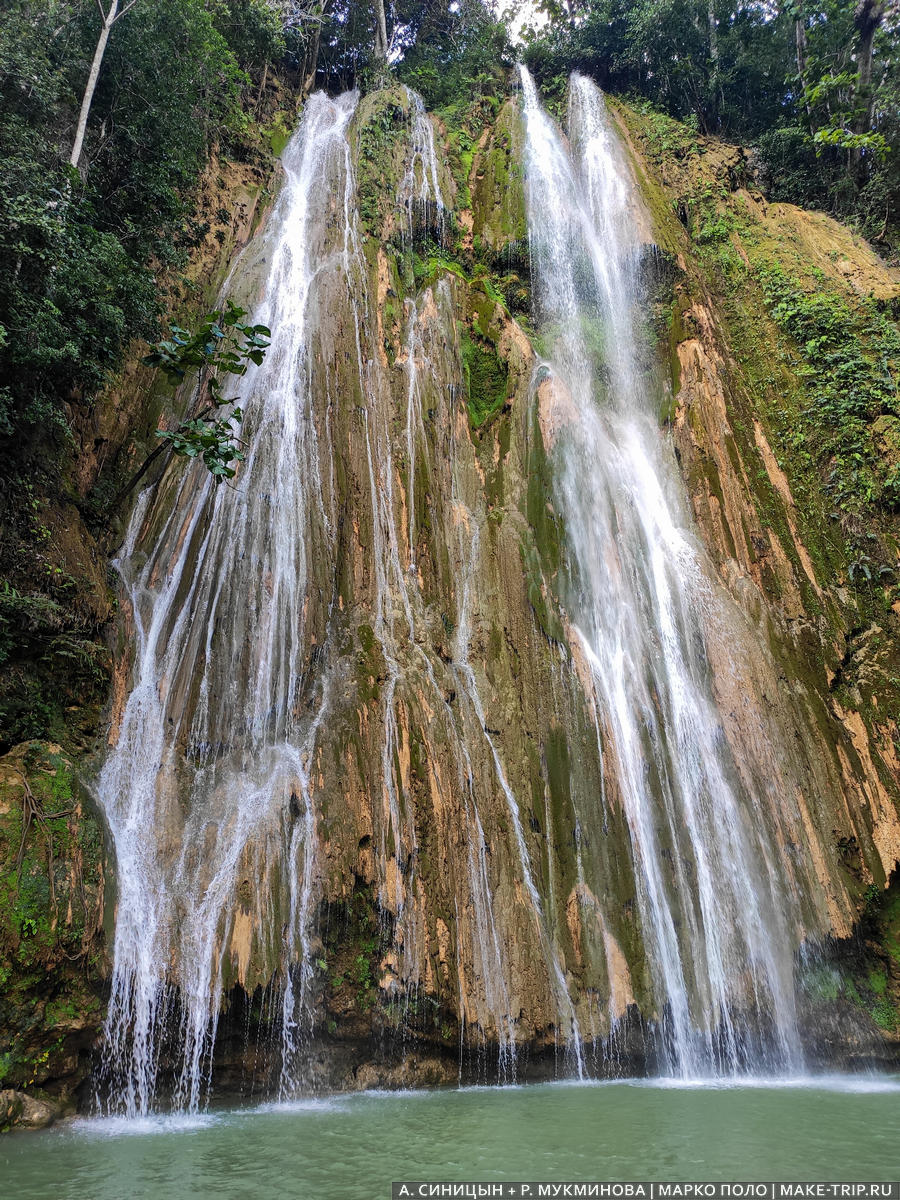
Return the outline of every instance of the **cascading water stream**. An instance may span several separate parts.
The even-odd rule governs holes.
[[[741,1067],[768,1044],[773,1067],[796,1061],[789,904],[755,797],[739,780],[712,698],[704,638],[725,601],[691,531],[677,470],[650,401],[638,320],[643,255],[634,218],[638,201],[596,88],[573,79],[568,152],[523,71],[535,296],[548,361],[534,376],[553,477],[553,503],[564,527],[570,582],[562,600],[572,656],[560,634],[534,678],[550,683],[532,730],[530,779],[518,719],[493,721],[492,704],[508,702],[485,648],[499,623],[488,599],[498,543],[461,394],[458,281],[446,276],[409,295],[410,267],[393,273],[358,212],[353,157],[355,97],[312,96],[284,157],[286,182],[265,233],[246,251],[227,286],[259,290],[253,318],[274,330],[266,361],[240,381],[248,454],[233,487],[216,488],[202,470],[172,471],[139,498],[118,563],[133,614],[136,649],[132,686],[98,788],[117,849],[119,900],[103,1086],[128,1113],[148,1112],[171,1075],[176,1105],[195,1110],[205,1098],[222,998],[233,985],[270,987],[271,1022],[280,1033],[280,1095],[293,1095],[308,1082],[306,1050],[318,1013],[315,959],[326,952],[316,922],[359,881],[379,936],[367,962],[404,1038],[428,1004],[457,991],[460,1046],[491,1048],[504,1081],[515,1077],[518,1043],[534,1034],[581,1076],[587,1071],[582,1039],[605,1037],[634,999],[608,868],[607,819],[616,804],[624,811],[657,1018],[673,1070],[686,1075]],[[432,125],[420,98],[409,91],[403,160],[397,151],[391,249],[402,255],[445,237],[445,202]],[[551,772],[546,748],[561,715],[584,713],[587,766]],[[329,812],[332,762],[350,762],[347,812]]]
[[[403,948],[407,994],[416,988],[415,960],[421,931],[406,925],[407,894],[415,880],[412,865],[408,866],[405,883],[401,881],[400,858],[411,864],[417,849],[415,822],[408,818],[411,804],[395,771],[398,732],[395,708],[398,685],[405,674],[401,659],[424,685],[430,703],[440,715],[442,731],[449,744],[459,792],[464,797],[467,832],[468,897],[473,911],[471,921],[457,921],[459,957],[467,928],[474,969],[483,986],[486,1014],[491,1018],[498,1045],[498,1070],[500,1079],[514,1079],[515,1065],[511,1004],[492,901],[485,854],[487,842],[473,785],[473,767],[460,719],[448,704],[424,645],[429,640],[416,570],[415,482],[417,456],[427,448],[422,409],[423,376],[429,368],[417,300],[409,300],[403,360],[407,377],[406,449],[408,566],[404,572],[394,513],[394,460],[389,431],[382,430],[376,454],[367,428],[367,453],[375,528],[375,558],[379,564],[375,631],[386,657],[389,671],[384,702],[383,787],[389,814],[388,825],[399,867],[394,876],[396,896],[382,896],[388,907],[393,905],[399,928],[394,942]],[[417,96],[413,132],[413,163],[422,156],[421,144],[431,148],[424,180],[434,180],[434,192],[423,183],[416,186],[416,200],[426,215],[433,212],[440,223],[444,205],[437,182],[433,140],[419,131],[417,122],[430,123]],[[470,552],[459,551],[453,589],[461,598],[462,613],[467,612],[470,566],[479,546],[475,535]],[[471,694],[468,643],[455,639],[455,669],[462,672],[466,696]],[[441,281],[432,300],[447,314],[453,312],[449,284]],[[469,529],[469,515],[456,497],[453,506],[458,528]],[[409,182],[415,178],[411,167],[400,187],[399,200],[406,207]],[[479,705],[476,712],[480,729],[485,723]],[[385,863],[392,857],[385,843],[382,853]],[[465,996],[461,996],[461,1019],[465,1009]],[[465,616],[460,616],[460,628],[467,627]],[[506,787],[501,768],[498,779]]]
[[[410,798],[395,767],[400,749],[397,706],[403,682],[418,679],[441,717],[442,732],[449,745],[467,827],[468,900],[473,916],[457,924],[457,967],[462,985],[461,957],[464,939],[469,940],[474,972],[483,990],[485,1009],[497,1041],[499,1078],[512,1079],[515,1074],[515,1038],[509,990],[493,907],[485,853],[488,844],[473,783],[473,768],[465,734],[474,725],[487,741],[496,777],[513,821],[523,882],[566,1028],[566,1043],[574,1046],[578,1075],[584,1074],[578,1024],[559,964],[549,941],[524,842],[517,805],[489,732],[468,654],[469,600],[472,567],[479,554],[479,535],[463,502],[453,493],[457,532],[467,531],[468,543],[456,553],[453,589],[461,609],[454,645],[454,672],[472,709],[468,723],[451,710],[424,645],[430,641],[416,567],[416,473],[418,456],[428,451],[421,395],[428,370],[419,300],[408,299],[403,363],[407,379],[405,436],[407,529],[398,531],[393,439],[386,420],[378,421],[379,405],[364,421],[373,527],[376,588],[374,630],[388,666],[383,698],[382,786],[386,812],[381,831],[381,858],[385,867],[394,858],[396,870],[386,871],[381,882],[381,902],[395,918],[394,943],[400,950],[407,997],[414,996],[418,983],[417,968],[424,935],[416,907],[410,904],[416,883],[417,831]],[[404,235],[410,245],[418,234],[442,241],[445,206],[440,184],[433,129],[420,96],[406,88],[410,109],[410,147],[407,168],[398,188],[397,206],[406,216]],[[355,313],[361,390],[375,396],[385,384],[375,365],[376,356],[364,353],[365,329],[373,327],[361,258],[356,274],[359,284]],[[453,321],[450,287],[445,279],[423,305],[440,305],[447,325]],[[461,1038],[466,997],[461,996]]]
[[[399,524],[389,392],[373,346],[373,321],[357,222],[355,183],[347,134],[356,98],[315,95],[284,157],[286,182],[255,259],[249,249],[232,274],[235,285],[257,273],[265,296],[252,318],[273,328],[272,345],[261,368],[248,374],[240,387],[249,451],[234,488],[218,489],[196,468],[140,496],[117,565],[129,594],[137,642],[134,683],[97,789],[114,837],[120,880],[113,981],[100,1100],[139,1115],[156,1103],[160,1065],[175,1066],[174,1101],[195,1111],[204,1097],[225,983],[225,961],[261,955],[280,976],[281,1096],[293,1094],[303,1083],[303,1048],[311,1023],[312,931],[320,853],[311,781],[316,745],[333,694],[328,642],[331,596],[313,564],[336,562],[334,450],[330,443],[331,383],[314,358],[322,317],[347,312],[363,404],[358,411],[365,448],[372,529],[373,627],[388,669],[382,692],[382,817],[375,816],[380,846],[378,893],[399,958],[396,969],[408,996],[417,989],[423,934],[415,892],[417,834],[413,807],[398,770],[402,687],[421,677],[442,719],[468,824],[468,902],[457,940],[458,956],[466,944],[486,1007],[471,1010],[498,1041],[501,1079],[514,1073],[512,1015],[466,736],[435,675],[414,561],[415,523]],[[442,229],[443,210],[432,129],[420,98],[410,92],[410,161],[396,199],[409,224]],[[411,492],[417,453],[427,453],[421,392],[428,370],[416,300],[408,304],[406,448]],[[453,310],[447,282],[434,288],[445,317]],[[316,630],[309,609],[316,598],[322,613]],[[284,912],[271,907],[284,894]]]
[[[395,769],[399,748],[397,693],[403,674],[404,647],[416,645],[416,623],[407,575],[401,562],[401,542],[395,519],[395,470],[392,434],[385,404],[370,404],[363,416],[373,529],[373,552],[376,587],[373,629],[385,658],[388,674],[383,693],[382,791],[385,811],[381,825],[380,856],[383,865],[393,861],[393,869],[380,882],[382,910],[392,913],[395,922],[394,941],[402,950],[401,974],[408,992],[417,989],[417,965],[422,938],[415,907],[408,905],[415,886],[416,828],[409,800]],[[405,88],[410,114],[408,163],[395,200],[404,217],[403,234],[411,243],[417,225],[427,230],[443,221],[444,203],[439,184],[433,130],[420,95]],[[361,394],[373,398],[384,397],[386,382],[367,343],[367,332],[373,328],[365,265],[358,241],[354,239],[356,292],[353,309]],[[408,376],[406,438],[411,488],[415,479],[416,448],[422,436],[419,374],[421,363],[416,305],[413,300],[407,327],[406,370]],[[414,507],[409,503],[408,548],[410,570],[414,561]],[[429,672],[431,663],[422,655]]]
[[[353,94],[334,101],[317,94],[308,102],[300,128],[283,156],[286,181],[265,240],[266,293],[253,318],[275,331],[265,363],[240,381],[249,451],[234,488],[219,487],[197,466],[152,498],[146,491],[139,500],[117,565],[130,598],[136,637],[134,684],[122,716],[118,739],[102,770],[98,790],[115,845],[119,886],[112,993],[106,1026],[105,1077],[111,1096],[131,1114],[147,1112],[155,1098],[158,1068],[174,1013],[180,1016],[175,1103],[196,1110],[203,1095],[222,994],[224,947],[248,959],[250,930],[239,930],[233,896],[245,871],[247,900],[267,909],[266,882],[281,863],[290,879],[290,917],[275,965],[299,962],[285,986],[285,1056],[295,1049],[297,1010],[306,1004],[309,926],[316,825],[308,787],[308,764],[328,695],[327,669],[320,656],[314,672],[307,609],[313,588],[310,547],[327,554],[335,533],[329,480],[321,478],[319,437],[311,408],[311,344],[320,315],[316,295],[327,283],[345,277],[352,182],[346,128],[356,105]]]
[[[581,1033],[564,975],[546,925],[542,902],[535,882],[517,800],[509,783],[498,750],[490,733],[474,671],[469,660],[471,586],[472,567],[478,558],[480,536],[474,527],[471,531],[471,547],[462,589],[458,627],[455,638],[454,658],[463,688],[473,708],[478,724],[488,745],[497,780],[502,792],[512,827],[522,877],[558,1010],[558,1014],[564,1024],[565,1047],[572,1050],[576,1076],[581,1080],[586,1075]]]
[[[569,94],[570,151],[543,110],[528,71],[521,68],[527,142],[526,179],[537,315],[551,374],[543,423],[551,432],[555,502],[565,528],[571,577],[566,603],[580,652],[589,665],[606,774],[614,777],[628,823],[642,927],[669,1068],[682,1076],[729,1072],[750,1066],[789,1071],[799,1063],[793,980],[792,944],[784,916],[795,904],[773,863],[757,798],[743,792],[712,697],[703,634],[725,603],[690,527],[683,490],[670,449],[656,422],[640,328],[642,249],[635,212],[640,204],[599,90],[587,80],[574,75]]]
[[[566,1045],[572,1047],[578,1077],[584,1075],[584,1062],[577,1018],[556,953],[547,934],[541,902],[533,877],[517,803],[490,733],[469,655],[472,574],[479,555],[480,535],[472,515],[455,494],[453,505],[463,543],[456,558],[458,566],[453,588],[459,600],[458,624],[454,640],[454,669],[488,746],[495,775],[510,815],[522,877],[564,1027]],[[476,910],[476,939],[488,1008],[494,1019],[499,1046],[499,1077],[513,1076],[514,1062],[509,996],[490,898],[484,851],[486,841],[473,788],[471,759],[452,712],[446,711],[447,726],[453,741],[470,823],[469,883]],[[440,186],[433,127],[420,96],[406,88],[411,110],[411,154],[397,197],[407,216],[407,236],[412,240],[418,228],[441,243],[443,238],[445,205]],[[404,587],[398,573],[394,590],[403,593],[410,643],[416,644],[416,531],[415,524],[416,464],[418,447],[425,443],[420,376],[424,357],[416,299],[409,300],[405,355],[408,382],[406,426],[409,582]],[[427,655],[421,652],[421,665],[441,706],[447,708]],[[397,562],[396,548],[392,547],[389,562]],[[386,740],[385,773],[387,779],[389,756]],[[390,697],[397,682],[392,672]]]
[[[406,213],[408,234],[412,235],[417,224],[437,237],[440,242],[443,235],[445,204],[440,184],[433,125],[426,112],[422,97],[407,87],[404,88],[411,112],[410,133],[410,153],[407,169],[400,185],[398,198]]]

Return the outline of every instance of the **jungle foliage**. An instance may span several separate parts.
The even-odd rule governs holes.
[[[79,0],[11,0],[0,16],[0,258],[9,267],[0,274],[0,438],[16,438],[20,462],[27,450],[65,443],[68,410],[90,404],[131,339],[155,336],[160,311],[156,274],[184,261],[193,241],[191,192],[214,144],[225,142],[234,153],[244,152],[245,96],[269,56],[284,54],[281,27],[265,21],[266,0],[229,0],[211,5],[198,0],[140,0],[114,28],[102,65],[79,172],[66,162],[99,22],[95,5]]]
[[[0,9],[0,505],[0,653],[7,682],[0,682],[0,744],[59,732],[74,695],[52,695],[61,662],[76,664],[69,674],[80,693],[104,690],[106,665],[98,646],[105,608],[99,579],[87,605],[82,581],[64,571],[62,545],[74,506],[98,526],[114,506],[87,501],[70,479],[76,432],[93,406],[110,404],[108,385],[126,358],[195,339],[176,325],[173,337],[168,287],[205,234],[197,209],[198,183],[213,157],[271,164],[271,145],[260,129],[260,98],[274,75],[299,99],[311,89],[375,88],[390,74],[418,91],[444,122],[450,167],[465,203],[476,143],[499,109],[517,53],[495,6],[478,0],[135,0],[121,3],[99,66],[80,154],[72,153],[102,23],[96,0],[8,0]],[[586,71],[604,87],[683,120],[688,129],[756,143],[756,179],[771,198],[821,206],[855,219],[866,234],[896,246],[900,184],[900,94],[897,4],[869,0],[541,0],[548,24],[530,35],[524,54],[550,103],[562,103],[570,69]],[[897,469],[876,461],[896,439],[894,403],[885,401],[875,366],[844,361],[838,341],[851,333],[843,312],[823,352],[849,390],[823,381],[809,401],[826,440],[840,439],[845,418],[879,427],[859,449],[854,473],[834,480],[835,498],[850,489],[894,508],[900,503]],[[235,414],[214,404],[197,425],[165,431],[164,448],[206,458],[226,480],[240,454],[232,431]],[[786,284],[771,277],[767,292],[784,333],[807,345],[808,314]],[[477,376],[491,366],[475,343],[467,347],[466,370]],[[501,381],[491,381],[489,411],[470,414],[476,428],[503,400]],[[698,245],[729,234],[717,215],[701,228]],[[498,267],[475,245],[466,272]],[[871,337],[872,361],[897,349]],[[523,286],[515,274],[501,289],[511,299]],[[121,481],[105,481],[107,501]]]
[[[253,111],[270,68],[284,71],[296,88],[370,86],[389,61],[435,107],[494,73],[501,59],[509,59],[505,32],[478,0],[190,0],[137,0],[121,7],[103,56],[77,171],[67,163],[102,21],[93,0],[9,0],[0,13],[0,259],[9,267],[0,274],[0,441],[16,438],[18,461],[64,448],[74,408],[90,405],[134,338],[154,340],[161,315],[158,275],[183,264],[198,235],[193,216],[193,191],[213,148],[240,158],[254,153]],[[389,44],[380,51],[373,33],[383,13]]]
[[[0,596],[0,750],[25,739],[47,736],[78,741],[78,710],[88,715],[108,687],[107,658],[101,630],[110,610],[102,571],[91,566],[91,548],[79,531],[79,512],[94,519],[99,511],[73,482],[74,430],[96,404],[112,405],[106,389],[131,344],[156,340],[167,303],[165,280],[184,266],[201,233],[195,215],[197,185],[213,151],[244,160],[262,153],[253,115],[267,68],[286,54],[283,13],[267,0],[138,0],[115,21],[102,59],[77,169],[70,165],[78,120],[102,25],[95,0],[9,0],[0,7]]]
[[[244,454],[235,443],[235,425],[240,425],[244,415],[235,398],[224,395],[225,376],[244,376],[250,364],[261,365],[270,342],[271,330],[262,324],[249,325],[244,322],[246,311],[228,300],[224,307],[207,314],[197,331],[192,332],[177,325],[170,325],[169,337],[152,346],[142,363],[161,370],[175,389],[196,372],[197,379],[196,414],[182,421],[173,430],[157,429],[157,435],[176,455],[189,459],[199,458],[218,484],[235,476],[236,468],[231,464],[244,460]]]
[[[548,23],[531,33],[525,59],[546,91],[561,93],[571,70],[584,71],[610,92],[648,99],[657,107],[706,133],[756,145],[757,174],[770,198],[815,207],[856,220],[866,235],[896,246],[900,221],[900,8],[889,0],[544,0],[540,6]]]
[[[496,87],[496,71],[513,64],[514,57],[506,27],[482,0],[389,0],[384,4],[388,61],[402,81],[420,92],[428,108],[437,110],[462,97],[471,99],[473,87],[477,93],[489,81]],[[319,79],[330,89],[361,86],[364,90],[380,80],[383,66],[379,60],[379,50],[371,35],[380,0],[330,0],[325,6],[318,56]]]

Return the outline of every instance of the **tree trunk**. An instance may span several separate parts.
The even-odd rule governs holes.
[[[303,79],[301,93],[304,99],[310,95],[315,85],[321,31],[318,27],[313,35],[312,43],[305,57]]]
[[[268,76],[268,60],[264,65],[260,83],[254,107],[254,112],[257,113],[263,96]]]
[[[74,141],[69,161],[71,165],[77,169],[83,145],[88,118],[102,62],[111,29],[118,16],[119,0],[111,0],[110,7],[103,19],[103,23],[95,50],[82,102]]]
[[[805,17],[801,14],[795,21],[796,62],[798,75],[805,88],[806,84],[807,54],[807,42],[805,26]]]
[[[870,132],[873,101],[871,89],[874,37],[885,16],[885,0],[859,0],[854,11],[854,24],[857,32],[856,55],[858,79],[853,99],[853,132],[859,134]],[[862,186],[865,181],[865,168],[862,152],[858,147],[850,150],[850,168],[858,186]]]
[[[722,93],[720,74],[720,59],[717,24],[715,12],[715,0],[707,0],[707,11],[709,50],[711,65],[711,102],[715,110],[713,115],[717,128],[720,121],[722,109],[724,108],[724,97]]]
[[[857,32],[856,59],[858,70],[858,81],[854,98],[856,113],[854,131],[858,133],[868,132],[870,126],[872,105],[871,89],[874,37],[884,18],[885,12],[885,0],[858,0],[854,14],[854,22]]]
[[[810,125],[810,131],[812,134],[812,114],[811,107],[805,96],[807,85],[807,43],[805,23],[805,15],[801,8],[795,20],[795,37],[797,72],[800,83],[804,91],[804,105]]]
[[[329,0],[321,0],[315,20],[315,24],[310,43],[307,47],[304,58],[303,78],[301,88],[302,95],[304,99],[311,93],[315,85],[322,28]]]
[[[110,515],[117,514],[124,501],[130,494],[155,461],[167,450],[171,453],[171,445],[167,442],[161,442],[146,458],[143,463],[116,495],[110,505],[108,510]]]
[[[719,51],[717,25],[715,13],[715,7],[714,0],[708,0],[707,13],[708,21],[709,43],[710,56],[713,66],[713,71],[714,77],[718,75],[719,65]]]
[[[375,0],[375,27],[374,50],[376,60],[386,64],[388,52],[388,41],[384,0]]]

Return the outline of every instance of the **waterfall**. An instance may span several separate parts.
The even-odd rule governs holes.
[[[100,1078],[100,1102],[139,1115],[154,1107],[174,1071],[174,1103],[195,1111],[206,1097],[222,1000],[230,982],[266,986],[276,978],[282,1097],[304,1085],[304,1047],[311,1027],[323,851],[313,778],[317,753],[348,669],[334,649],[335,581],[340,565],[335,405],[341,405],[362,445],[362,518],[370,524],[372,589],[366,614],[387,668],[380,689],[381,750],[370,785],[377,866],[376,893],[393,968],[401,1018],[419,986],[425,934],[417,868],[417,816],[403,771],[403,713],[414,685],[424,688],[422,706],[435,720],[453,769],[448,785],[432,767],[434,786],[452,788],[461,799],[466,852],[458,887],[456,948],[461,1032],[496,1039],[501,1079],[515,1076],[512,1008],[469,741],[483,736],[484,714],[450,707],[451,674],[465,696],[475,687],[466,644],[451,668],[425,650],[433,640],[415,566],[416,456],[429,454],[422,397],[439,393],[433,358],[438,330],[453,324],[453,298],[446,280],[407,302],[405,347],[397,369],[406,376],[406,422],[396,430],[387,375],[379,358],[357,207],[349,129],[356,107],[355,93],[333,100],[316,93],[283,157],[285,181],[265,233],[239,259],[225,287],[260,291],[252,319],[273,329],[271,349],[238,385],[248,451],[234,486],[216,487],[203,469],[173,470],[138,499],[116,566],[123,582],[136,641],[132,685],[97,787],[115,846],[119,882],[112,989]],[[395,199],[410,224],[440,229],[444,211],[431,124],[416,93],[409,93],[408,165]],[[454,554],[453,590],[462,597],[478,546],[477,538]],[[396,454],[406,452],[409,522],[401,521]],[[454,496],[448,511],[454,542],[464,526],[462,499]],[[344,376],[333,378],[325,362],[349,359]],[[333,352],[337,327],[353,353]],[[347,403],[354,374],[359,404]]]
[[[454,656],[461,681],[489,749],[497,780],[507,807],[525,891],[529,900],[539,942],[557,1006],[558,1015],[563,1023],[565,1047],[571,1049],[577,1078],[584,1079],[585,1065],[581,1032],[563,972],[547,928],[541,898],[535,882],[517,800],[510,785],[497,748],[489,729],[474,671],[469,660],[470,624],[470,606],[472,586],[472,565],[477,560],[480,539],[476,529],[471,538],[470,565],[464,580],[459,620],[454,649]]]
[[[410,131],[410,153],[406,171],[400,183],[398,200],[406,214],[407,233],[412,237],[418,224],[428,231],[437,232],[439,241],[443,231],[445,204],[440,183],[433,125],[426,112],[422,97],[407,87],[403,87],[411,112]]]
[[[315,649],[307,606],[314,586],[312,553],[328,556],[335,529],[331,480],[320,475],[319,433],[311,410],[312,342],[322,314],[318,298],[327,287],[345,287],[352,183],[346,128],[355,108],[355,95],[333,101],[316,94],[284,155],[285,182],[263,246],[264,297],[252,317],[275,331],[265,363],[242,378],[239,389],[249,450],[235,487],[220,487],[197,465],[154,496],[146,490],[137,504],[117,565],[129,598],[135,634],[134,680],[115,744],[102,769],[98,792],[113,838],[118,870],[118,904],[104,1070],[111,1090],[129,1113],[145,1113],[152,1104],[168,1026],[178,1023],[176,1103],[195,1110],[203,1095],[223,990],[223,953],[229,941],[237,958],[249,958],[247,909],[267,910],[267,883],[281,864],[289,875],[290,914],[284,922],[286,947],[274,947],[274,959],[299,963],[285,992],[287,1052],[295,1038],[296,1008],[307,1003],[309,914],[315,855],[315,819],[309,794],[309,761],[328,698],[328,670]]]
[[[284,156],[284,186],[265,228],[241,255],[225,288],[274,331],[268,355],[237,384],[248,453],[233,483],[218,488],[200,466],[174,463],[138,498],[117,563],[134,647],[130,693],[114,703],[113,740],[97,786],[116,849],[118,888],[113,977],[100,1082],[101,1103],[144,1114],[171,1090],[176,1105],[195,1111],[207,1097],[221,1009],[238,986],[267,1005],[267,1071],[285,1098],[312,1085],[327,1017],[356,1005],[351,1037],[365,1029],[401,1051],[408,1036],[445,1047],[458,1033],[461,1059],[513,1081],[527,1045],[580,1078],[627,1043],[623,1015],[638,1002],[671,1071],[683,1076],[799,1065],[792,955],[814,921],[798,899],[810,875],[799,815],[789,812],[769,718],[748,700],[746,746],[717,708],[723,669],[741,680],[752,641],[693,532],[671,444],[655,417],[650,348],[642,330],[647,221],[600,92],[574,76],[565,143],[524,71],[526,171],[539,364],[525,334],[479,280],[440,267],[435,240],[450,254],[452,186],[421,99],[412,91],[310,98]],[[480,328],[502,331],[475,347],[514,382],[516,408],[474,431],[465,405],[473,298]],[[532,517],[549,499],[563,557],[549,587]],[[544,441],[540,472],[532,476],[533,428]]]
[[[643,936],[669,1070],[684,1077],[756,1067],[787,1071],[799,1065],[793,978],[793,947],[785,916],[796,904],[776,866],[763,816],[767,803],[742,785],[714,703],[704,640],[712,623],[728,624],[727,601],[693,532],[671,447],[655,416],[642,329],[640,201],[601,94],[589,80],[574,75],[569,88],[569,149],[542,108],[528,70],[520,67],[527,138],[526,185],[538,324],[546,354],[549,385],[543,389],[541,422],[550,432],[555,504],[565,528],[570,573],[565,600],[576,646],[589,668],[605,777],[613,777],[627,819]]]
[[[435,365],[426,351],[423,313],[416,298],[408,300],[403,365],[407,379],[406,427],[400,445],[406,451],[408,524],[398,530],[394,489],[394,449],[389,429],[378,427],[376,444],[365,424],[372,510],[376,514],[374,555],[377,587],[374,631],[389,666],[383,705],[384,739],[381,760],[382,786],[386,809],[381,836],[381,904],[395,919],[394,942],[400,949],[400,973],[407,995],[414,994],[419,981],[417,965],[423,934],[408,903],[416,882],[417,829],[402,773],[395,769],[399,749],[397,704],[400,685],[419,682],[448,746],[465,825],[466,859],[465,895],[453,897],[471,910],[471,918],[463,919],[457,906],[457,966],[461,987],[479,982],[483,990],[484,1012],[477,1013],[480,1026],[489,1018],[497,1041],[499,1078],[515,1078],[514,1039],[509,988],[492,899],[486,859],[487,839],[481,819],[468,740],[473,728],[483,732],[492,750],[499,784],[509,793],[501,765],[488,735],[468,655],[468,619],[471,569],[478,555],[478,532],[472,515],[451,483],[450,520],[459,544],[454,560],[452,587],[460,605],[452,675],[473,709],[468,719],[452,709],[438,675],[447,669],[422,648],[429,642],[428,616],[416,568],[415,492],[417,455],[428,452],[422,409],[424,388]],[[437,309],[445,328],[452,320],[453,302],[446,279],[424,300],[423,308]],[[435,193],[420,192],[420,199],[442,212],[441,196],[433,169],[425,175],[435,180]],[[464,945],[470,955],[475,979],[466,980],[461,961]],[[470,1006],[461,989],[460,1004],[461,1037],[466,1009]],[[532,898],[537,898],[525,858],[523,868]],[[414,124],[413,155],[424,140]],[[451,454],[449,473],[455,480],[456,458]],[[379,385],[371,376],[364,385],[370,390]],[[400,199],[405,196],[409,174],[401,184]]]

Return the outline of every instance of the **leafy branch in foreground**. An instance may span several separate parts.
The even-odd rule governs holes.
[[[141,360],[145,365],[162,370],[174,388],[179,387],[191,371],[198,371],[198,401],[205,405],[196,416],[183,422],[174,430],[157,429],[157,436],[168,442],[175,453],[188,458],[200,457],[218,483],[235,475],[234,461],[242,461],[243,455],[233,443],[233,424],[240,424],[244,414],[239,407],[232,407],[229,413],[222,415],[222,410],[235,404],[235,399],[226,397],[223,392],[223,377],[227,375],[244,376],[249,364],[261,365],[272,334],[265,325],[247,325],[242,321],[247,312],[227,300],[224,309],[209,313],[195,334],[176,325],[170,325],[171,338],[151,346],[151,352]]]
[[[156,436],[162,440],[119,495],[119,501],[130,492],[163,450],[191,459],[200,458],[218,484],[236,475],[235,463],[243,460],[244,455],[235,443],[236,435],[233,426],[240,425],[244,412],[236,404],[236,398],[224,395],[225,376],[244,376],[250,364],[261,365],[270,342],[271,331],[262,324],[249,325],[244,322],[246,311],[227,299],[223,308],[209,312],[195,333],[174,324],[170,326],[170,337],[152,345],[141,363],[162,371],[175,390],[193,373],[197,372],[196,404],[201,410],[171,430],[157,429]]]

